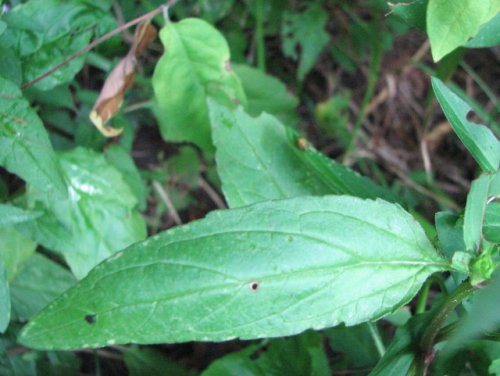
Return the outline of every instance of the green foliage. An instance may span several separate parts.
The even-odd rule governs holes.
[[[0,333],[3,333],[8,326],[10,319],[10,308],[11,308],[9,287],[7,277],[7,272],[5,267],[2,261],[0,259],[0,300],[2,301],[2,305],[0,307]]]

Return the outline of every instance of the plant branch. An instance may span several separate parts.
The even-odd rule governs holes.
[[[265,56],[264,29],[264,0],[256,0],[256,26],[257,60],[257,65],[259,70],[260,70],[264,73],[266,69]]]
[[[171,217],[177,225],[181,225],[182,221],[180,217],[167,192],[159,182],[155,181],[153,181],[153,186],[156,191],[167,208]]]
[[[166,8],[172,7],[179,0],[169,0],[168,2],[149,12],[139,17],[120,26],[101,37],[95,40],[79,51],[72,55],[64,61],[38,77],[22,85],[20,89],[24,90],[34,85],[52,74],[75,59],[117,34],[143,21],[151,18],[161,13]]]

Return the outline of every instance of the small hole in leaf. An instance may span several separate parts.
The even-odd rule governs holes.
[[[94,324],[96,321],[96,316],[94,313],[93,315],[89,314],[84,317],[85,321],[89,324]]]
[[[258,281],[253,281],[249,283],[249,286],[251,290],[255,292],[259,290],[260,285]]]
[[[480,118],[479,118],[474,110],[469,110],[466,116],[467,121],[477,124],[481,124]]]

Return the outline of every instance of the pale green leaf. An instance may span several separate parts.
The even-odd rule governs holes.
[[[427,32],[430,40],[432,54],[435,61],[437,61],[458,47],[466,44],[469,39],[473,37],[478,33],[480,26],[488,21],[496,15],[500,9],[498,0],[433,0],[429,0],[426,15]]]
[[[75,284],[76,280],[70,271],[55,263],[55,262],[40,254],[35,254],[20,266],[20,271],[11,282],[11,289],[12,311],[16,319],[25,321],[29,319],[71,286]]]
[[[500,164],[500,143],[495,136],[492,131],[485,126],[473,123],[467,120],[467,115],[471,109],[470,106],[455,94],[441,81],[437,77],[432,77],[432,85],[437,98],[444,112],[454,131],[478,163],[483,171],[496,172]]]
[[[86,278],[55,301],[31,321],[20,336],[20,341],[29,347],[69,349],[128,343],[154,343],[196,341],[222,341],[238,337],[244,339],[292,335],[310,328],[319,329],[336,325],[342,322],[351,325],[380,318],[410,301],[430,274],[450,268],[448,263],[437,254],[421,228],[410,215],[398,206],[381,200],[374,201],[345,196],[324,196],[270,201],[242,208],[212,212],[204,219],[169,230],[118,253],[92,270]]]
[[[484,220],[483,232],[485,239],[493,243],[500,244],[500,202],[493,202],[487,205]]]
[[[467,42],[466,47],[473,48],[480,48],[493,47],[500,44],[500,12],[496,16],[486,23],[481,26],[476,36]]]
[[[62,253],[74,274],[79,278],[83,277],[91,268],[117,251],[145,238],[146,232],[144,221],[135,208],[137,200],[117,169],[107,162],[103,156],[87,149],[78,148],[71,151],[60,154],[60,161],[68,182],[69,200],[61,201],[57,207],[44,208],[38,201],[36,208],[40,210],[47,210],[46,214],[38,220],[17,225],[18,229],[47,248]],[[28,192],[29,201],[41,199],[35,192]]]
[[[492,180],[492,176],[483,174],[477,179],[473,181],[469,192],[467,198],[464,216],[464,228],[463,226],[464,243],[468,251],[475,252],[479,251],[480,242],[482,237],[482,228],[490,184]]]
[[[292,95],[281,81],[274,77],[266,74],[258,69],[245,65],[235,65],[234,69],[241,80],[247,99],[246,111],[252,116],[257,116],[264,112],[274,115],[284,123],[290,126],[296,124],[298,118],[295,110],[298,104],[298,99]]]
[[[6,204],[0,204],[0,226],[9,226],[27,221],[33,220],[41,216],[44,213],[35,211],[27,210],[12,205]]]
[[[226,93],[233,100],[245,103],[244,93],[238,78],[231,68],[229,50],[226,40],[215,28],[205,21],[198,19],[185,19],[178,23],[168,22],[160,33],[160,38],[165,48],[165,53],[156,65],[152,81],[157,105],[156,113],[160,123],[160,129],[164,139],[172,141],[191,141],[207,151],[214,150],[211,141],[206,98],[212,92],[221,91]]]
[[[12,227],[0,227],[0,261],[2,261],[6,267],[8,279],[11,280],[18,272],[21,264],[33,254],[37,245],[31,240],[27,238]]]
[[[303,13],[294,13],[287,10],[283,16],[281,34],[283,51],[286,56],[297,60],[299,57],[296,51],[298,45],[301,49],[299,65],[297,73],[297,78],[301,81],[305,78],[306,74],[314,67],[319,55],[329,40],[329,36],[325,29],[328,18],[327,14],[318,2],[312,2]]]
[[[211,121],[216,152],[217,169],[222,181],[222,189],[230,207],[242,206],[260,201],[309,195],[344,194],[358,196],[363,198],[390,197],[384,190],[368,179],[361,176],[344,166],[322,155],[306,144],[306,150],[301,149],[297,142],[299,137],[291,130],[286,128],[275,118],[265,113],[256,119],[246,114],[241,107],[234,110],[226,107],[210,99],[209,104]]]
[[[35,111],[30,106],[28,102],[23,97],[20,89],[11,82],[0,77],[0,164],[8,170],[22,178],[34,188],[44,194],[46,200],[64,199],[67,195],[66,187],[60,165],[50,143],[47,133]]]
[[[0,258],[0,320],[0,333],[4,332],[9,324],[10,318],[10,310],[11,306],[10,297],[9,284],[7,278],[7,272],[5,268],[4,264]]]

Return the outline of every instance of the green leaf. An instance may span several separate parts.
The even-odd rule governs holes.
[[[163,353],[154,350],[150,348],[145,348],[133,347],[124,352],[124,359],[128,372],[128,376],[161,375],[194,376],[194,372],[191,372],[185,369],[179,364],[165,357]]]
[[[246,114],[241,107],[233,110],[219,104],[213,100],[209,99],[210,116],[213,129],[213,137],[216,148],[217,169],[223,183],[222,188],[230,207],[242,206],[260,201],[309,195],[346,194],[367,198],[388,197],[381,188],[374,183],[342,165],[325,157],[306,144],[306,150],[302,150],[297,144],[298,137],[294,132],[286,128],[275,118],[265,113],[256,119]]]
[[[11,309],[10,297],[9,286],[7,278],[7,272],[4,264],[0,258],[0,303],[1,301],[0,308],[0,333],[4,332],[9,324],[10,318],[10,307]]]
[[[143,210],[146,208],[146,201],[148,194],[148,189],[137,168],[133,159],[124,147],[118,144],[113,144],[106,148],[105,153],[106,159],[117,169],[121,172],[123,179],[128,185],[132,191],[138,203],[137,205],[138,209]]]
[[[223,91],[233,100],[245,103],[244,93],[238,78],[231,68],[229,49],[223,36],[212,26],[208,23],[199,19],[185,19],[178,23],[168,22],[160,33],[160,38],[165,48],[165,53],[156,65],[152,81],[154,91],[157,104],[156,112],[160,123],[160,129],[164,139],[174,141],[191,141],[207,151],[213,150],[210,134],[210,129],[206,99],[209,94],[216,91]]]
[[[19,320],[28,320],[70,287],[75,284],[76,280],[70,271],[57,264],[53,261],[40,254],[35,254],[21,265],[21,269],[11,283],[11,288],[12,310],[14,316]]]
[[[0,226],[10,226],[14,224],[33,220],[41,216],[44,213],[40,212],[27,210],[14,206],[7,204],[0,204]]]
[[[272,340],[268,345],[250,346],[240,351],[231,353],[213,362],[202,374],[202,376],[224,376],[241,375],[264,376],[268,375],[279,376],[304,376],[308,375],[313,376],[330,375],[331,373],[328,364],[328,360],[324,351],[322,341],[322,335],[312,332],[307,332],[300,335],[289,338]]]
[[[466,44],[469,39],[477,34],[481,25],[488,21],[497,14],[500,9],[500,2],[497,0],[462,0],[458,1],[454,0],[429,0],[427,10],[427,32],[429,36],[433,58],[437,61],[458,47]]]
[[[467,42],[466,47],[471,48],[480,48],[493,47],[500,44],[500,12],[496,16],[486,23],[481,26],[476,36]]]
[[[137,201],[129,186],[125,182],[119,171],[105,160],[104,156],[82,147],[60,154],[60,161],[68,182],[69,199],[59,203],[58,207],[44,207],[40,202],[40,196],[33,192],[28,192],[28,201],[38,201],[36,208],[40,210],[46,210],[46,214],[38,220],[18,225],[18,229],[47,248],[62,253],[75,275],[80,278],[101,261],[119,250],[145,238],[146,232],[144,221],[135,208]]]
[[[437,98],[444,112],[454,131],[478,163],[483,171],[492,172],[496,172],[500,164],[500,143],[490,129],[482,125],[473,123],[467,120],[467,115],[471,109],[470,106],[455,94],[441,81],[434,76],[432,79],[432,85]]]
[[[285,85],[281,81],[274,77],[266,74],[258,69],[245,65],[235,65],[234,69],[241,80],[247,99],[247,105],[244,107],[248,114],[255,117],[264,112],[274,115],[284,123],[289,125],[293,125],[297,123],[297,117],[295,110],[298,104],[298,99],[290,94]]]
[[[418,28],[425,31],[426,29],[426,15],[428,0],[415,0],[410,2],[388,3],[388,5],[392,11],[402,18],[408,25]]]
[[[59,163],[50,143],[48,136],[38,116],[23,97],[20,89],[11,82],[0,77],[0,164],[12,173],[21,177],[33,187],[45,195],[46,200],[57,200],[67,198],[66,186]]]
[[[467,250],[474,253],[479,251],[480,244],[482,236],[482,229],[489,189],[492,180],[492,176],[483,174],[477,179],[473,181],[469,192],[467,198],[464,216],[464,226],[463,230],[464,238],[464,243]]]
[[[7,271],[7,276],[10,281],[18,273],[20,265],[34,253],[37,245],[31,240],[21,234],[12,227],[2,227],[0,230],[0,261],[2,261]]]
[[[435,216],[435,221],[438,238],[443,252],[448,259],[452,258],[455,252],[460,251],[465,251],[466,247],[465,247],[463,231],[463,221],[460,221],[460,217],[454,213],[450,212],[438,212]]]
[[[319,329],[345,323],[351,325],[379,318],[394,311],[412,299],[425,279],[434,272],[450,269],[448,263],[437,254],[421,228],[410,215],[398,206],[381,200],[373,201],[344,196],[324,196],[270,201],[242,208],[213,212],[204,219],[167,231],[118,253],[92,270],[86,278],[55,301],[30,322],[21,335],[20,341],[29,347],[69,349],[124,343],[155,343],[193,341],[222,341],[237,337],[245,339],[292,335],[310,328]]]
[[[282,48],[285,56],[296,60],[298,59],[297,48],[299,45],[301,50],[300,59],[297,75],[298,81],[303,81],[307,73],[314,67],[319,55],[329,40],[329,36],[325,29],[328,18],[326,13],[318,2],[312,2],[303,13],[294,13],[287,10],[283,16],[281,33],[282,39]]]
[[[484,219],[483,230],[483,234],[486,240],[496,244],[500,244],[500,202],[493,202],[487,205],[485,214]]]
[[[101,33],[113,28],[114,22],[108,13],[81,1],[70,1],[62,2],[58,0],[45,0],[43,1],[30,1],[15,7],[3,16],[3,20],[7,23],[8,27],[4,34],[2,44],[6,47],[11,49],[22,59],[24,83],[30,81],[38,77],[87,45],[93,34],[92,28],[98,28]],[[85,60],[85,56],[81,56],[66,64],[48,77],[36,84],[35,87],[41,90],[49,90],[60,84],[70,81],[81,69]]]

